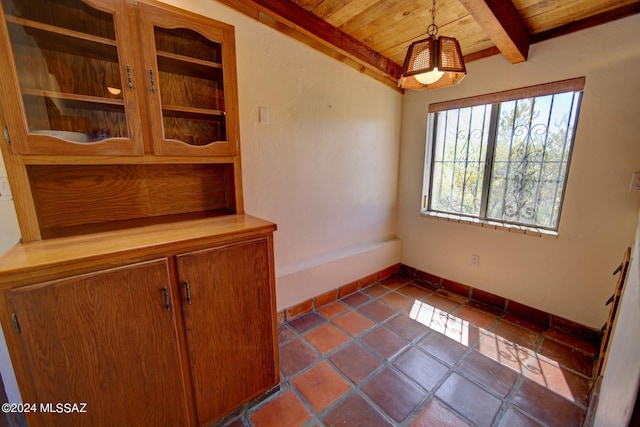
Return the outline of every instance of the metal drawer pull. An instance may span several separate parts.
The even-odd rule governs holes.
[[[132,90],[133,90],[134,86],[133,85],[133,80],[131,72],[131,69],[129,64],[126,64],[126,69],[128,84],[129,89]]]
[[[152,94],[153,92],[155,95],[155,81],[153,71],[154,70],[150,68],[149,71],[150,81]]]
[[[164,307],[166,311],[170,311],[169,298],[168,289],[167,287],[163,287],[162,292],[163,290],[164,300]]]
[[[191,305],[191,296],[190,285],[189,281],[185,281],[184,284],[186,292],[186,298],[187,304]]]

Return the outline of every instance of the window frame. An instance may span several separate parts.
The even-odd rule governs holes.
[[[586,77],[580,77],[570,79],[488,94],[430,104],[428,110],[425,149],[425,160],[423,172],[423,184],[421,210],[422,214],[447,219],[453,219],[482,225],[487,224],[493,227],[510,228],[557,235],[560,225],[572,156],[575,143],[582,99]],[[567,170],[563,179],[562,188],[563,188],[558,211],[556,226],[550,227],[530,224],[514,221],[507,221],[487,218],[487,207],[492,171],[494,167],[494,150],[496,142],[497,128],[497,122],[501,103],[523,99],[559,94],[568,92],[581,92],[575,114],[575,121],[572,134],[567,161]],[[478,106],[491,105],[491,110],[488,134],[489,139],[484,164],[484,183],[481,192],[481,202],[478,216],[468,215],[461,213],[446,212],[431,208],[431,183],[433,179],[434,167],[433,160],[434,156],[437,120],[437,113],[452,110]]]

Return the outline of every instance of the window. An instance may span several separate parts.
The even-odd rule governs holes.
[[[522,89],[431,105],[429,112],[423,208],[429,212],[461,215],[485,220],[557,231],[569,167],[584,80],[580,78]]]

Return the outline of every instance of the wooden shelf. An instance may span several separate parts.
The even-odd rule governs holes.
[[[187,76],[210,80],[218,80],[222,79],[222,64],[198,59],[182,55],[165,52],[157,52],[158,67],[160,71],[178,75]]]
[[[225,164],[173,164],[170,169],[162,165],[140,164],[106,165],[76,165],[56,164],[52,165],[29,166],[27,170],[44,238],[48,238],[71,234],[87,233],[96,230],[119,229],[145,222],[164,221],[156,218],[165,218],[169,221],[202,214],[206,216],[235,213],[233,166]]]
[[[213,117],[225,116],[225,112],[220,110],[206,109],[199,108],[178,106],[168,105],[163,105],[163,115],[167,117],[175,117],[195,119],[204,120],[209,120]]]
[[[161,58],[174,61],[181,62],[187,64],[199,65],[200,66],[210,68],[222,69],[222,64],[217,62],[208,61],[200,59],[174,53],[161,51],[156,51],[158,58]]]
[[[95,107],[91,109],[112,109],[122,110],[124,107],[124,103],[123,99],[115,98],[110,98],[59,92],[25,88],[21,90],[24,96],[31,96],[43,98],[47,97],[53,99],[60,99],[78,104],[82,108],[87,108],[87,105]],[[99,106],[106,107],[104,108],[100,108]]]
[[[16,30],[16,26],[20,26],[25,29],[26,34],[33,37],[37,43],[37,48],[70,54],[90,58],[96,58],[113,62],[117,62],[118,58],[117,49],[117,41],[111,39],[55,26],[12,16],[7,16],[7,21],[10,30]],[[11,37],[17,41],[25,38],[23,37]]]
[[[202,211],[160,216],[116,221],[97,224],[85,224],[81,225],[46,229],[42,230],[43,238],[47,239],[63,237],[87,235],[111,231],[124,230],[152,225],[172,224],[184,221],[189,221],[198,219],[211,218],[236,214],[228,209],[213,209],[215,210]]]
[[[77,39],[85,41],[90,41],[96,43],[113,46],[117,45],[115,40],[97,36],[90,34],[72,30],[31,20],[10,15],[6,15],[6,21],[9,23],[20,25],[26,28],[30,28]]]

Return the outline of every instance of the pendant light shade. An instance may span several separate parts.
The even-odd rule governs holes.
[[[428,38],[414,42],[410,45],[405,59],[401,77],[398,82],[399,87],[406,89],[413,89],[420,90],[426,88],[428,89],[449,86],[459,83],[466,74],[466,69],[458,41],[454,38],[441,36],[436,38],[438,28],[435,24],[435,0],[434,0],[432,15],[433,21],[427,30]]]

